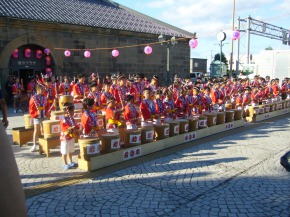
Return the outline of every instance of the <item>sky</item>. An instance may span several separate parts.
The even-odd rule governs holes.
[[[191,52],[191,56],[197,58],[207,58],[209,63],[215,54],[220,52],[219,42],[216,37],[220,31],[226,32],[228,37],[224,42],[223,51],[228,56],[231,51],[231,40],[230,35],[232,27],[233,11],[233,4],[234,0],[221,0],[217,1],[203,0],[198,1],[186,0],[113,0],[116,2],[132,9],[190,32],[197,32],[199,45]],[[290,29],[290,0],[235,0],[235,28],[238,24],[237,17],[245,18],[249,16],[257,20],[287,29]],[[271,46],[274,50],[281,50],[290,49],[289,45],[283,45],[281,41],[276,40],[259,36],[251,35],[250,46],[250,54],[255,55],[259,53],[267,47]],[[247,46],[246,33],[241,33],[240,44],[240,56],[246,56]],[[235,40],[233,54],[236,58],[236,48],[237,43]]]

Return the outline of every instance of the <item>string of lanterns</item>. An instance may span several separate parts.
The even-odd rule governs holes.
[[[93,49],[89,49],[85,50],[83,54],[85,58],[90,58],[91,56],[91,51],[89,50],[109,50],[112,48],[95,48]],[[147,44],[144,49],[144,54],[148,55],[152,54],[153,50],[151,46],[149,45],[158,44],[161,42],[156,42],[154,43]],[[43,52],[47,55],[45,59],[46,59],[46,65],[51,65],[51,57],[49,56],[50,52],[50,48],[45,48]],[[195,49],[198,45],[198,40],[194,37],[189,41],[188,45],[193,49]],[[240,31],[238,30],[234,30],[231,35],[232,39],[232,40],[236,40],[240,38]],[[69,49],[59,48],[54,48],[57,50],[65,50],[64,53],[65,57],[70,57],[72,53]],[[114,48],[111,53],[114,58],[117,58],[120,54],[118,48]],[[27,59],[31,57],[31,50],[27,47],[24,51],[24,55]],[[19,54],[19,50],[15,49],[12,54],[13,59],[14,58],[18,58]],[[42,57],[42,50],[36,50],[36,58],[39,59]],[[129,46],[119,47],[119,49],[133,47],[144,46],[144,44],[140,44],[142,45],[133,45]],[[188,38],[180,38],[176,40],[182,40]],[[79,49],[70,49],[73,50],[81,50]]]

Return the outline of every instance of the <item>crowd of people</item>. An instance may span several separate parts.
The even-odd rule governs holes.
[[[204,112],[218,111],[225,110],[225,103],[231,103],[233,108],[246,110],[248,106],[252,106],[290,98],[290,81],[287,77],[280,83],[279,79],[263,78],[255,75],[255,80],[230,78],[226,76],[222,78],[212,78],[203,83],[200,77],[195,82],[191,82],[189,78],[181,79],[177,74],[174,78],[174,82],[168,86],[159,86],[159,78],[156,74],[150,80],[146,79],[144,75],[141,73],[136,75],[128,77],[124,75],[117,75],[107,76],[101,81],[98,75],[92,74],[87,83],[85,74],[80,74],[72,82],[68,76],[57,79],[54,77],[45,77],[41,79],[32,78],[26,88],[29,99],[29,113],[33,119],[34,127],[34,136],[33,140],[34,144],[31,151],[35,151],[37,139],[41,131],[41,124],[46,118],[50,117],[51,112],[59,109],[59,97],[63,95],[73,96],[73,103],[64,103],[63,107],[65,112],[65,117],[60,121],[61,129],[61,151],[66,170],[77,165],[72,162],[72,154],[74,150],[74,135],[81,135],[84,137],[96,136],[99,129],[97,118],[98,115],[105,115],[107,132],[116,132],[121,125],[125,126],[129,129],[137,129],[139,120],[141,119],[141,126],[151,126],[155,123],[169,122],[175,119],[182,119],[200,115]],[[14,99],[18,100],[24,88],[17,78],[13,88]],[[73,116],[75,108],[82,108],[81,125],[77,124]]]

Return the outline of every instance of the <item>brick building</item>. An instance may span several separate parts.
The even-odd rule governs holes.
[[[108,0],[45,0],[41,1],[35,0],[1,0],[0,5],[0,75],[2,86],[9,74],[17,75],[25,79],[30,75],[39,74],[51,69],[52,73],[56,75],[75,75],[82,72],[88,75],[93,72],[97,72],[101,75],[118,72],[126,74],[132,74],[140,72],[145,73],[149,77],[156,73],[162,78],[166,79],[166,67],[167,57],[166,48],[158,43],[151,45],[154,52],[150,55],[145,55],[144,50],[145,44],[158,42],[158,37],[161,33],[169,39],[173,36],[180,38],[189,37],[193,34],[183,30],[167,24]],[[190,59],[189,57],[190,49],[188,45],[188,39],[180,40],[176,46],[171,49],[170,56],[170,68],[171,74],[176,73],[188,72]],[[113,47],[134,46],[119,49],[120,55],[115,59],[111,54]],[[84,50],[94,48],[109,48],[92,50],[90,58],[84,58]],[[64,56],[64,49],[56,48],[65,48],[71,51],[71,57]],[[43,52],[46,47],[51,51],[48,55]],[[17,49],[18,53],[12,53]],[[36,58],[36,52],[40,53]],[[135,47],[140,44],[144,45]]]

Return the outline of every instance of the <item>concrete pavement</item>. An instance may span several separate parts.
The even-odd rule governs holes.
[[[285,115],[275,121],[269,120],[259,127],[239,132],[228,131],[225,137],[183,150],[123,169],[110,172],[104,175],[86,179],[79,183],[45,193],[41,193],[36,196],[27,198],[27,205],[29,216],[264,216],[290,216],[290,174],[279,163],[280,156],[290,149],[290,115]],[[29,147],[21,147],[12,146],[16,157],[23,184],[26,190],[34,186],[52,182],[57,182],[66,177],[86,174],[79,169],[66,171],[62,171],[59,151],[54,149],[52,159],[29,152]],[[19,124],[21,117],[10,117]]]

